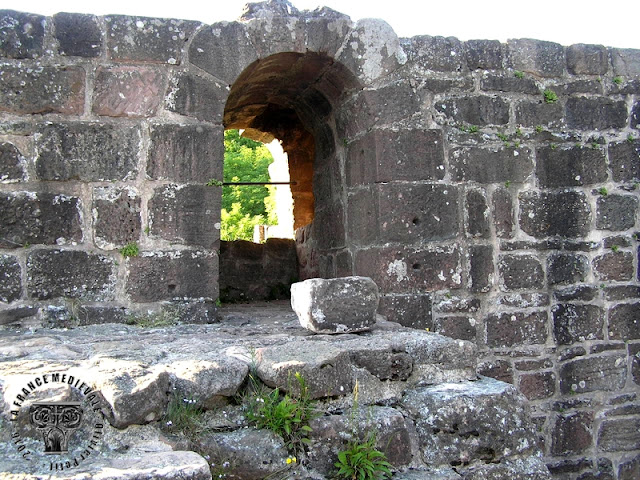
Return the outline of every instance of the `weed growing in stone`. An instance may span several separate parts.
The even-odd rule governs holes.
[[[544,130],[544,128],[540,125],[536,125],[535,130],[538,133],[542,133]]]
[[[130,242],[122,248],[119,251],[123,257],[127,258],[128,257],[134,257],[138,256],[139,252],[139,246],[134,242]]]
[[[621,85],[623,82],[623,81],[622,77],[618,76],[617,76],[613,78],[613,83],[617,85]]]
[[[514,76],[519,79],[523,79],[524,77],[524,72],[515,70],[517,71],[514,71]]]
[[[545,103],[550,104],[554,103],[558,101],[558,97],[556,93],[550,89],[546,89],[543,93]]]
[[[515,132],[516,136],[521,137],[523,132],[522,131],[519,127],[517,128],[516,128]]]
[[[634,139],[633,135],[629,134],[627,137],[627,142],[631,143],[635,140]]]
[[[221,187],[223,186],[223,182],[220,180],[215,179],[211,179],[205,184],[208,186],[212,186]]]
[[[151,230],[150,227],[151,226],[146,226],[144,230],[144,233],[147,235],[149,235]]]
[[[501,141],[506,142],[508,141],[508,136],[506,134],[499,132],[495,134]]]
[[[617,245],[613,245],[611,248],[611,250],[615,253],[617,253],[619,250],[619,246]]]
[[[591,148],[593,149],[597,149],[599,148],[599,144],[595,141],[591,142]]]
[[[334,464],[338,469],[336,477],[351,480],[376,480],[382,478],[391,477],[390,465],[386,458],[385,454],[375,448],[376,438],[375,434],[368,434],[366,441],[354,440],[349,443],[347,449],[338,453],[338,461]]]
[[[553,150],[557,149],[557,144],[553,143],[551,143],[550,146],[551,149]]]
[[[173,312],[163,310],[158,312],[148,312],[144,314],[132,314],[127,317],[125,323],[129,325],[133,325],[145,328],[152,328],[169,326],[178,323],[178,316]]]
[[[602,187],[598,189],[598,193],[603,196],[604,196],[608,195],[608,191],[606,187]]]

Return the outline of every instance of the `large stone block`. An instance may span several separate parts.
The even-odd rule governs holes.
[[[554,306],[551,311],[554,325],[554,336],[558,345],[567,345],[577,342],[582,342],[588,340],[603,339],[604,311],[600,307],[593,305],[569,304],[560,304]]]
[[[565,60],[565,50],[562,45],[555,43],[530,39],[517,39],[508,41],[509,59],[514,69],[544,77],[560,77],[564,74]]]
[[[620,304],[613,307],[609,313],[609,339],[624,340],[624,341],[640,339],[640,303],[633,303],[629,304]]]
[[[637,451],[640,444],[640,418],[636,417],[634,418],[616,419],[606,420],[600,425],[600,429],[598,433],[598,447],[606,452],[625,451]]]
[[[632,480],[640,478],[640,455],[637,455],[631,459],[623,457],[619,465],[618,472],[618,480]]]
[[[640,140],[637,139],[631,142],[626,141],[618,143],[611,143],[609,146],[609,161],[612,172],[613,180],[619,182],[636,182],[640,180]]]
[[[2,302],[9,303],[20,298],[22,294],[22,289],[21,268],[17,258],[11,255],[0,255],[0,301]]]
[[[489,74],[487,73],[482,77],[480,85],[482,90],[489,91],[514,92],[532,95],[539,95],[541,90],[537,83],[531,78],[518,78],[513,75],[503,75]]]
[[[57,13],[53,18],[55,32],[54,34],[59,46],[58,50],[60,54],[68,56],[91,57],[97,57],[102,54],[103,40],[102,31],[97,17],[93,15],[88,15],[72,13]]]
[[[518,386],[519,390],[526,396],[528,400],[540,400],[553,396],[556,390],[556,377],[554,372],[539,372],[537,373],[522,375],[521,374]]]
[[[625,102],[606,98],[571,97],[567,100],[566,107],[566,122],[569,127],[587,130],[601,130],[613,128],[626,128],[628,115],[627,107]]]
[[[212,249],[217,248],[220,235],[220,230],[215,225],[220,222],[221,202],[220,188],[201,185],[188,185],[184,186],[168,185],[155,188],[153,197],[149,200],[149,222],[151,235],[158,236],[170,241],[179,242],[189,245],[196,245]]]
[[[638,197],[627,195],[613,195],[599,196],[597,200],[596,221],[596,227],[599,229],[618,231],[626,230],[634,227],[638,208]]]
[[[379,301],[378,286],[368,277],[346,277],[333,279],[311,279],[291,285],[291,305],[303,327],[317,333],[346,333],[367,330],[377,321],[375,317]]]
[[[551,236],[557,236],[570,238],[585,236],[589,233],[591,218],[591,210],[586,197],[583,193],[574,191],[550,192],[524,191],[519,195],[520,205],[520,227],[527,233],[537,238],[543,238]]]
[[[568,414],[556,416],[552,436],[551,452],[555,455],[572,455],[579,454],[590,448],[593,444],[594,412],[585,412],[579,411]]]
[[[432,301],[430,295],[418,295],[385,295],[381,297],[378,312],[390,321],[399,323],[404,326],[422,330],[426,329],[430,331],[433,327],[432,310]]]
[[[472,70],[481,69],[496,70],[502,68],[504,55],[502,44],[496,40],[470,40],[465,43],[465,52],[468,68]]]
[[[498,265],[501,281],[501,287],[505,290],[532,289],[538,289],[544,287],[544,272],[541,263],[536,257],[528,255],[501,255],[499,259]]]
[[[610,252],[596,257],[593,262],[594,274],[598,280],[611,281],[625,281],[632,280],[634,276],[634,267],[633,263],[634,257],[633,253],[629,252]]]
[[[640,50],[636,49],[630,49],[610,48],[609,52],[612,60],[614,72],[617,75],[629,76],[631,77],[640,75]]]
[[[473,181],[481,183],[502,183],[507,181],[521,183],[532,173],[533,169],[532,151],[527,147],[507,148],[503,147],[492,149],[480,147],[459,147],[451,150],[449,154],[450,166],[453,178],[458,181]]]
[[[106,17],[108,54],[112,60],[119,61],[149,62],[176,65],[181,63],[184,47],[198,26],[199,22],[170,19],[139,17],[133,17],[117,15]]]
[[[624,388],[627,375],[626,355],[617,355],[585,357],[570,361],[561,366],[559,371],[560,379],[560,390],[562,394],[581,393],[596,391],[615,391]]]
[[[585,281],[589,271],[589,263],[586,256],[579,254],[558,252],[550,255],[547,259],[547,281],[549,285],[566,284],[576,283]]]
[[[138,155],[141,144],[141,133],[138,126],[130,126],[78,122],[76,123],[48,123],[39,127],[36,139],[37,156],[36,161],[36,172],[39,179],[66,181],[70,180],[91,181],[123,180],[133,178],[137,167]]]
[[[560,103],[554,103],[550,104],[540,101],[532,101],[524,100],[517,103],[515,109],[515,113],[516,123],[528,127],[545,126],[551,128],[558,128],[563,125],[564,109]]]
[[[466,195],[466,231],[468,235],[473,237],[488,238],[490,235],[489,209],[486,198],[483,191],[479,190],[469,190]]]
[[[88,253],[83,251],[55,249],[51,250],[36,250],[30,253],[27,258],[27,290],[30,297],[40,300],[44,300],[57,297],[80,298],[91,300],[111,300],[115,297],[116,269],[112,259],[103,255]]]
[[[583,186],[607,181],[607,169],[605,152],[599,148],[594,149],[581,146],[582,147],[563,148],[541,147],[536,149],[536,173],[541,187],[546,188]]]
[[[85,92],[85,69],[78,66],[43,66],[36,68],[20,64],[4,64],[0,66],[3,72],[2,81],[0,88],[0,111],[18,114],[36,114],[57,113],[71,115],[80,115],[84,112]]]
[[[475,245],[470,247],[469,252],[471,291],[476,292],[487,292],[491,287],[494,276],[493,247],[490,245]]]
[[[155,115],[159,106],[163,102],[166,86],[166,79],[163,72],[155,68],[138,66],[114,66],[110,67],[98,67],[94,82],[93,105],[93,113],[97,115],[116,117],[149,117]]]
[[[182,73],[176,76],[172,79],[166,96],[165,105],[166,109],[183,115],[196,118],[200,120],[215,123],[221,123],[224,107],[228,93],[225,87],[214,82],[192,74]]]
[[[41,244],[54,245],[59,242],[63,243],[81,241],[82,237],[80,213],[80,202],[78,198],[48,193],[18,192],[13,192],[0,195],[0,248],[17,248],[33,244]]]
[[[151,141],[147,163],[147,175],[152,179],[164,179],[177,182],[205,182],[211,179],[221,179],[222,175],[223,155],[223,131],[221,127],[214,127],[206,125],[192,125],[154,124],[151,130]]]
[[[640,125],[640,102],[636,102],[632,109],[630,119],[630,124],[631,128],[638,129]]]
[[[505,188],[499,187],[494,192],[492,197],[493,211],[493,218],[496,234],[500,238],[509,238],[513,237],[515,224],[513,198],[509,190]]]
[[[139,239],[141,230],[141,200],[136,191],[130,188],[108,187],[96,187],[94,191],[93,214],[95,238],[96,245],[101,248],[108,248],[121,247],[130,242],[134,242]]]
[[[24,158],[14,144],[2,142],[0,144],[0,182],[5,183],[10,183],[23,180],[25,176]]]
[[[142,252],[138,257],[129,257],[129,275],[126,290],[133,302],[143,303],[170,300],[174,298],[202,298],[214,300],[218,298],[218,257],[213,253],[173,250],[175,251]]]
[[[640,342],[635,344],[628,344],[628,354],[631,360],[631,378],[634,384],[640,385]]]
[[[378,208],[377,187],[366,188],[357,190],[348,196],[347,206],[349,239],[357,244],[366,246],[375,243],[379,236],[379,219]]]
[[[509,121],[509,103],[500,97],[482,95],[484,96],[471,96],[448,99],[436,102],[434,106],[437,111],[446,116],[458,122],[479,126],[494,125],[506,125]]]
[[[454,37],[431,36],[425,35],[419,35],[411,38],[403,43],[403,47],[410,61],[420,66],[421,68],[435,71],[458,72],[465,70],[465,58],[463,48],[464,44]]]
[[[33,58],[38,58],[44,54],[44,29],[46,20],[44,16],[19,12],[11,10],[0,10],[0,57],[5,57],[18,59]]]
[[[486,319],[487,343],[489,347],[510,347],[516,345],[545,344],[548,336],[547,327],[547,313],[542,311],[525,314],[520,312],[513,313],[492,314]]]
[[[466,316],[451,316],[447,317],[439,317],[435,322],[434,331],[442,335],[456,339],[471,341],[475,343],[477,330],[476,321],[474,318]]]
[[[608,50],[603,45],[575,44],[570,46],[566,50],[567,69],[570,73],[576,75],[603,75],[607,73],[609,66]]]

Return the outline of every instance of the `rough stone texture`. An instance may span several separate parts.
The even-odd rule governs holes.
[[[619,281],[632,280],[634,276],[633,254],[630,252],[611,252],[594,258],[593,264],[595,276],[598,280],[613,281]]]
[[[389,321],[399,323],[404,326],[422,330],[429,330],[433,329],[432,311],[432,301],[430,295],[381,295],[378,312],[386,317]]]
[[[489,210],[485,196],[482,191],[476,190],[467,191],[466,199],[467,219],[467,234],[473,237],[488,238],[490,235],[490,231]]]
[[[497,149],[489,149],[473,147],[464,147],[460,149],[455,149],[450,152],[450,159],[453,178],[458,181],[474,181],[482,183],[490,183],[511,181],[521,183],[532,173],[533,168],[532,153],[528,148],[522,147],[517,149],[501,147]]]
[[[10,255],[0,255],[0,302],[9,303],[20,298],[22,293],[22,289],[21,268],[17,258]]]
[[[368,277],[347,277],[334,279],[311,279],[291,285],[291,301],[293,309],[296,313],[302,326],[316,333],[346,333],[367,330],[375,323],[375,314],[377,310],[379,301],[379,295],[377,285]]]
[[[618,471],[618,480],[632,480],[640,475],[640,456],[636,455],[633,459],[624,458],[620,465]]]
[[[475,341],[477,332],[475,319],[467,316],[455,316],[453,317],[441,317],[437,319],[435,328],[434,330],[442,335],[457,339]]]
[[[82,234],[80,226],[80,203],[78,198],[60,194],[25,192],[13,192],[0,195],[0,248],[18,248],[34,244],[41,244],[54,245],[58,243],[76,242],[82,240]]]
[[[635,140],[632,142],[611,143],[609,146],[609,159],[612,172],[613,180],[620,182],[635,182],[640,180],[640,149],[640,140]]]
[[[613,307],[609,313],[609,338],[628,341],[626,340],[640,339],[640,303],[633,303],[631,304],[620,304]]]
[[[517,123],[527,127],[532,127],[543,126],[556,128],[563,126],[564,112],[562,105],[558,103],[549,104],[540,100],[536,101],[525,101],[517,102],[515,110],[516,120]]]
[[[0,85],[0,111],[18,114],[36,114],[57,113],[71,115],[80,115],[84,112],[85,82],[85,68],[73,66],[56,67],[52,66],[45,66],[35,69],[19,64],[2,64],[3,81]]]
[[[45,17],[37,15],[9,10],[0,10],[0,56],[17,59],[33,58],[37,58],[43,55],[44,51],[44,25]]]
[[[36,165],[36,174],[40,180],[59,180],[102,181],[131,179],[135,174],[141,137],[140,129],[136,126],[89,123],[90,122],[76,122],[74,123],[47,123],[39,127],[36,143],[37,152]]]
[[[554,253],[547,258],[547,281],[549,285],[568,284],[581,282],[585,281],[589,271],[589,264],[588,259],[585,255],[570,253]]]
[[[617,419],[605,420],[601,425],[598,434],[598,446],[607,452],[618,451],[632,451],[637,450],[640,443],[640,420],[638,417],[629,419]]]
[[[501,287],[505,290],[530,289],[541,288],[544,284],[544,272],[541,264],[535,257],[526,255],[503,255],[499,257],[498,268],[501,279]]]
[[[135,242],[139,239],[141,231],[141,199],[135,190],[131,189],[112,187],[95,187],[94,192],[93,215],[96,246],[103,248],[121,247],[131,242]]]
[[[58,42],[60,54],[68,56],[91,57],[97,57],[101,55],[103,46],[103,36],[99,22],[97,17],[93,15],[88,15],[68,13],[59,13],[53,16],[53,20],[55,31],[55,37]]]
[[[554,336],[558,345],[567,345],[577,342],[582,342],[586,340],[603,339],[603,333],[604,313],[602,309],[594,305],[566,304],[560,304],[554,306],[551,311],[554,324]]]
[[[604,75],[608,70],[609,65],[608,52],[604,46],[600,45],[574,44],[566,49],[567,68],[569,72],[574,75]]]
[[[464,70],[464,56],[463,45],[456,37],[446,37],[422,35],[413,37],[402,44],[411,62],[414,62],[424,68],[429,70],[451,72],[459,72]]]
[[[532,78],[518,78],[513,75],[505,75],[485,74],[481,80],[481,89],[488,91],[514,92],[532,95],[536,95],[540,94],[540,88]]]
[[[638,207],[638,200],[636,196],[622,195],[615,195],[610,195],[602,196],[597,199],[596,222],[596,227],[600,229],[616,231],[620,231],[629,229],[635,227],[636,214]]]
[[[613,48],[609,49],[614,69],[615,75],[633,76],[640,75],[640,54],[638,49],[628,49]]]
[[[492,196],[493,212],[493,221],[495,226],[496,234],[499,238],[510,238],[513,236],[515,223],[514,214],[513,199],[511,194],[507,188],[497,188]]]
[[[35,307],[27,306],[18,306],[18,307],[0,310],[0,325],[5,325],[14,323],[26,318],[31,317],[37,314],[39,310]]]
[[[586,235],[589,229],[591,210],[584,194],[580,192],[566,191],[556,193],[546,192],[529,191],[519,194],[520,206],[520,227],[527,233],[537,238],[543,238],[548,236],[577,237]]]
[[[181,74],[173,79],[165,99],[165,108],[170,111],[198,119],[204,121],[215,123],[220,123],[222,119],[223,110],[226,98],[228,94],[225,88],[218,84],[200,77],[190,74]]]
[[[597,391],[613,391],[623,389],[626,379],[627,369],[625,356],[615,355],[610,355],[606,356],[595,356],[587,358],[581,358],[568,362],[561,366],[559,373],[560,375],[560,389],[561,393],[566,394],[573,392],[579,393]]]
[[[484,376],[489,377],[504,382],[513,384],[514,380],[514,374],[512,364],[504,360],[498,360],[496,361],[489,361],[478,364],[477,369],[478,374]]]
[[[607,173],[605,152],[599,148],[574,147],[569,149],[544,147],[536,150],[536,173],[541,187],[547,188],[580,186],[603,182],[607,180]]]
[[[149,117],[154,115],[163,99],[166,79],[160,70],[154,68],[125,66],[116,66],[114,67],[101,67],[97,70],[94,82],[93,105],[93,113],[97,115],[116,117]]]
[[[24,159],[14,144],[2,142],[4,143],[0,143],[0,182],[8,183],[23,180],[25,175],[24,167],[23,163]]]
[[[556,455],[563,455],[578,454],[583,452],[592,446],[593,441],[592,437],[594,417],[592,412],[576,412],[566,415],[560,415],[555,419],[553,441],[551,448],[552,453]]]
[[[535,312],[528,314],[518,312],[513,314],[507,313],[490,315],[486,320],[487,338],[487,344],[491,347],[504,347],[525,344],[542,344],[546,342],[548,334],[547,331],[547,316],[546,312]]]
[[[627,120],[628,114],[626,105],[624,101],[617,101],[605,98],[596,98],[572,97],[567,100],[566,109],[566,120],[569,127],[590,130],[601,130],[613,128],[624,128],[627,124]]]
[[[469,258],[470,262],[470,279],[471,283],[470,287],[473,292],[481,292],[488,291],[494,278],[493,247],[489,245],[475,245],[470,248]]]
[[[516,40],[509,40],[508,44],[509,50],[509,59],[515,69],[525,72],[544,77],[555,77],[562,76],[565,64],[565,56],[564,47],[556,43],[529,39],[518,39]]]
[[[495,125],[503,125],[508,123],[509,119],[509,104],[501,98],[496,96],[470,96],[450,99],[440,102],[436,102],[434,106],[437,111],[446,116],[456,121],[478,126]]]
[[[472,70],[481,69],[498,69],[502,68],[504,54],[502,44],[496,40],[470,40],[465,43],[466,47],[465,52],[468,67]]]
[[[556,390],[556,377],[554,372],[541,372],[539,373],[530,374],[520,376],[518,387],[521,392],[530,400],[537,400],[552,397]]]

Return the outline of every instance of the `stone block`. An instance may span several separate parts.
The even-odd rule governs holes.
[[[613,143],[609,144],[609,159],[613,180],[619,182],[636,182],[640,180],[640,140],[637,139],[632,142],[627,141],[618,143]]]
[[[471,341],[475,343],[476,339],[476,321],[474,318],[466,316],[452,316],[448,317],[440,317],[435,322],[434,331],[442,335],[456,339]]]
[[[2,254],[4,255],[0,255],[0,302],[9,303],[20,298],[22,294],[22,289],[21,268],[17,257]]]
[[[624,341],[640,339],[640,303],[633,303],[629,304],[619,304],[610,309],[609,316],[609,338],[613,340],[624,340]]]
[[[524,232],[537,238],[556,236],[570,238],[586,236],[589,232],[591,219],[591,210],[586,196],[581,192],[574,191],[548,192],[527,191],[519,194],[520,205],[520,226]]]
[[[513,200],[512,195],[507,188],[499,187],[494,192],[492,196],[493,218],[496,234],[500,238],[512,238],[514,234],[514,228],[515,224]]]
[[[612,286],[606,287],[604,292],[606,300],[611,301],[616,301],[628,299],[640,299],[640,286],[630,285],[614,285]]]
[[[0,86],[0,111],[17,114],[38,114],[57,113],[69,115],[80,115],[84,112],[85,92],[85,69],[78,66],[42,66],[35,69],[22,64],[2,64],[3,80]]]
[[[184,73],[176,75],[171,81],[166,97],[165,104],[165,108],[170,111],[187,116],[196,118],[203,121],[221,124],[224,107],[228,93],[226,88],[214,82],[192,74]]]
[[[478,374],[484,376],[508,383],[513,384],[513,367],[508,361],[502,360],[493,360],[491,361],[486,361],[478,364],[477,369]]]
[[[86,182],[97,181],[123,180],[133,178],[136,171],[141,140],[141,134],[139,126],[101,124],[82,122],[74,123],[58,123],[44,124],[39,127],[36,139],[37,156],[36,161],[36,174],[40,180],[57,181],[77,180]]]
[[[187,251],[176,250],[172,251],[144,252],[137,257],[128,258],[129,268],[129,275],[126,290],[132,301],[143,303],[153,302],[178,298],[202,298],[214,300],[218,298],[218,258],[216,254],[196,251]]]
[[[345,247],[345,226],[343,221],[344,215],[344,207],[339,200],[328,205],[324,208],[319,208],[316,204],[315,216],[313,225],[314,231],[314,238],[319,249],[337,249]]]
[[[523,375],[520,378],[518,386],[519,390],[526,396],[528,400],[539,400],[551,397],[555,394],[556,377],[554,372],[540,372],[536,373]]]
[[[357,251],[355,259],[355,274],[372,278],[383,293],[424,293],[430,291],[450,288],[454,289],[462,286],[460,258],[460,253],[457,245],[444,245],[433,247],[420,248],[400,247],[374,247]]]
[[[243,70],[258,58],[255,48],[251,41],[246,25],[238,22],[219,22],[199,30],[195,35],[189,49],[189,62],[230,85],[234,82]]]
[[[474,245],[469,247],[470,277],[470,288],[472,292],[487,292],[491,287],[494,276],[493,249],[492,245]]]
[[[10,308],[2,310],[0,310],[0,325],[6,325],[14,323],[26,318],[34,316],[38,313],[38,308],[33,306],[25,306],[21,305],[14,308]]]
[[[403,46],[410,62],[414,62],[422,68],[435,71],[454,72],[460,72],[465,70],[465,66],[464,44],[454,37],[431,36],[425,35],[418,35],[409,39]]]
[[[0,182],[5,183],[10,183],[25,180],[24,158],[19,151],[12,143],[0,142]]]
[[[640,478],[640,455],[636,455],[636,456],[630,459],[624,457],[620,462],[618,470],[618,480],[632,480]]]
[[[481,96],[469,96],[447,99],[435,102],[434,106],[437,111],[456,122],[479,126],[496,125],[506,125],[509,121],[509,103],[500,97],[483,95]]]
[[[320,7],[309,13],[303,11],[304,22],[301,26],[302,30],[303,28],[305,44],[309,51],[318,52],[326,52],[327,56],[334,57],[343,44],[346,37],[352,28],[353,23],[350,18],[346,15],[326,7]]]
[[[636,49],[630,49],[610,48],[609,51],[613,65],[614,74],[618,75],[631,77],[640,75],[640,50]]]
[[[581,146],[582,147],[561,148],[541,147],[536,149],[536,173],[541,187],[546,188],[568,187],[588,185],[607,181],[607,169],[605,152],[599,148],[594,149]]]
[[[489,208],[484,193],[479,190],[469,190],[466,195],[466,202],[467,224],[466,228],[467,234],[473,237],[488,238],[490,234]]]
[[[510,148],[503,147],[495,148],[471,147],[459,147],[451,150],[449,156],[452,178],[458,181],[473,181],[481,183],[503,183],[507,181],[521,183],[532,173],[533,167],[532,152],[528,147]]]
[[[562,45],[555,43],[530,39],[517,39],[508,41],[509,59],[514,69],[529,73],[543,77],[560,77],[564,74],[565,60],[565,49]]]
[[[636,416],[631,418],[627,418],[604,420],[600,426],[598,434],[598,447],[606,452],[629,451],[637,451],[640,444],[640,418]]]
[[[595,257],[593,261],[594,274],[598,280],[611,281],[621,281],[632,280],[634,277],[633,253],[629,252],[611,252]]]
[[[625,102],[602,97],[586,98],[588,97],[572,97],[567,100],[566,107],[566,120],[567,124],[570,128],[574,128],[588,130],[602,130],[614,128],[625,128],[627,124],[628,113],[626,104]]]
[[[444,144],[441,130],[431,130],[413,129],[396,131],[384,130],[375,130],[349,145],[348,157],[346,162],[347,184],[351,186],[396,180],[418,181],[423,180],[440,180],[445,176],[444,157]]]
[[[624,388],[627,374],[626,355],[616,355],[594,356],[581,358],[570,361],[561,366],[559,371],[560,383],[560,392],[565,395],[572,393],[581,393],[597,391],[615,391]]]
[[[545,293],[507,293],[509,294],[502,295],[497,298],[497,304],[520,309],[538,307],[544,307],[549,305],[549,295]]]
[[[585,281],[589,272],[589,262],[586,256],[579,254],[557,252],[550,255],[547,259],[547,281],[549,285],[568,284],[577,283]]]
[[[524,313],[518,312],[514,313],[490,314],[486,321],[487,337],[487,345],[494,348],[498,347],[510,347],[516,345],[521,345],[542,344],[546,343],[548,335],[547,330],[547,313],[543,311],[536,311],[538,312]]]
[[[630,127],[636,129],[638,129],[640,125],[640,102],[636,102],[634,106],[632,108],[630,119]]]
[[[516,123],[528,127],[535,127],[539,125],[551,128],[558,128],[563,126],[564,110],[561,103],[554,103],[550,104],[540,101],[532,101],[524,100],[517,103],[515,107],[515,115]]]
[[[384,242],[399,242],[404,243],[425,242],[455,238],[459,233],[458,210],[458,188],[452,185],[430,184],[411,185],[397,184],[388,184],[378,186],[379,230],[380,239]]]
[[[369,330],[376,320],[375,316],[378,307],[379,299],[378,286],[368,277],[346,277],[331,279],[311,279],[291,285],[291,305],[303,327],[316,333],[348,333]]]
[[[421,78],[421,87],[428,92],[435,93],[446,93],[454,91],[467,92],[475,90],[472,76],[457,76],[453,78]]]
[[[113,66],[111,67],[98,67],[94,82],[93,105],[92,112],[97,115],[115,117],[147,117],[154,116],[164,97],[166,86],[166,78],[162,71],[151,67],[135,66]]]
[[[479,298],[468,298],[460,296],[453,296],[450,294],[445,294],[444,296],[440,296],[436,298],[434,306],[435,311],[439,313],[474,313],[479,311],[481,307],[481,302]]]
[[[32,244],[40,244],[55,245],[59,242],[78,242],[82,240],[80,212],[80,200],[76,197],[46,193],[22,192],[13,192],[0,195],[0,248],[18,248]]]
[[[594,416],[593,412],[579,411],[565,415],[558,415],[555,419],[552,436],[551,453],[555,455],[573,455],[582,453],[591,447],[593,443]]]
[[[546,465],[540,458],[530,457],[518,458],[507,459],[499,464],[487,463],[477,463],[467,468],[459,470],[464,472],[464,480],[496,480],[500,479],[519,480],[547,480],[552,478]]]
[[[513,255],[509,254],[499,256],[498,268],[500,275],[500,285],[503,290],[534,289],[538,289],[544,287],[544,271],[540,262],[536,257],[528,255]]]
[[[631,360],[631,379],[636,385],[640,385],[640,343],[634,343],[636,344],[628,343],[628,354]]]
[[[553,319],[555,341],[560,345],[569,345],[575,342],[582,342],[590,340],[603,340],[604,311],[600,307],[593,305],[571,304],[568,303],[555,305],[551,311]]]
[[[58,13],[53,16],[54,29],[54,34],[59,46],[58,50],[60,54],[68,56],[91,57],[98,57],[102,54],[103,40],[102,31],[97,16],[73,13]]]
[[[585,93],[586,94],[602,95],[604,91],[602,82],[596,80],[580,79],[576,79],[554,84],[553,89],[559,96],[562,95],[566,96]]]
[[[504,54],[502,44],[496,40],[470,40],[465,43],[465,55],[468,67],[471,70],[483,69],[492,70],[498,70],[503,68],[503,62]]]
[[[375,243],[379,236],[379,221],[377,192],[377,188],[373,187],[368,187],[364,189],[359,189],[349,195],[347,205],[348,222],[349,232],[349,239],[359,245],[369,245]]]
[[[204,183],[210,179],[222,179],[223,154],[223,131],[221,127],[214,127],[206,125],[192,125],[154,124],[151,130],[151,140],[147,163],[147,176],[154,180],[161,179],[177,182],[197,182]]]
[[[628,195],[620,195],[610,194],[612,195],[601,196],[597,198],[596,223],[598,229],[618,231],[626,230],[635,227],[636,214],[638,209],[638,201],[637,197]]]
[[[98,247],[107,249],[124,246],[128,243],[138,241],[141,231],[141,200],[137,193],[134,189],[123,187],[95,187],[93,198],[93,222],[95,235],[94,240]]]
[[[181,63],[184,47],[198,26],[199,22],[172,19],[166,19],[115,15],[105,17],[107,28],[107,41],[109,58],[116,61],[163,63],[177,65]]]
[[[155,188],[153,197],[149,201],[149,222],[151,235],[188,245],[196,245],[216,250],[221,233],[215,224],[220,222],[221,202],[220,188],[201,185],[188,185],[184,186],[168,185]]]
[[[0,57],[19,59],[38,58],[44,54],[44,29],[46,20],[44,16],[8,10],[0,10]]]
[[[518,78],[511,74],[495,75],[497,74],[486,74],[482,77],[480,85],[481,89],[485,91],[491,91],[512,92],[533,95],[539,95],[541,90],[537,83],[530,77]]]
[[[574,75],[603,75],[607,73],[609,66],[609,59],[607,50],[603,45],[575,44],[567,47],[566,52],[567,68],[569,72]]]
[[[27,290],[29,297],[40,300],[45,300],[57,297],[76,298],[101,301],[112,300],[115,295],[116,271],[113,260],[107,256],[75,250],[38,250],[31,251],[27,258]]]
[[[430,295],[418,295],[385,295],[381,296],[378,312],[392,322],[396,322],[406,327],[424,330],[433,330],[432,305],[432,300]]]

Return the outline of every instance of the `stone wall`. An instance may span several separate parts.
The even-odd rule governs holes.
[[[178,20],[60,14],[50,18],[4,10],[0,20],[0,204],[0,260],[2,264],[0,324],[47,318],[53,308],[80,301],[99,319],[167,302],[180,303],[207,318],[218,295],[220,188],[205,183],[221,177],[224,127],[253,128],[276,136],[300,163],[300,199],[314,208],[313,221],[297,231],[301,277],[363,275],[373,277],[384,295],[380,311],[394,321],[478,343],[481,373],[512,383],[527,397],[543,437],[548,464],[557,479],[637,479],[640,462],[640,284],[638,280],[638,183],[640,175],[640,51],[591,45],[568,46],[528,39],[501,42],[422,36],[401,40],[382,20],[357,21],[333,11],[300,12],[279,1],[250,6],[241,21],[208,25]],[[118,250],[133,241],[141,248],[137,256],[124,257]],[[313,151],[312,176],[309,171],[309,151]]]

